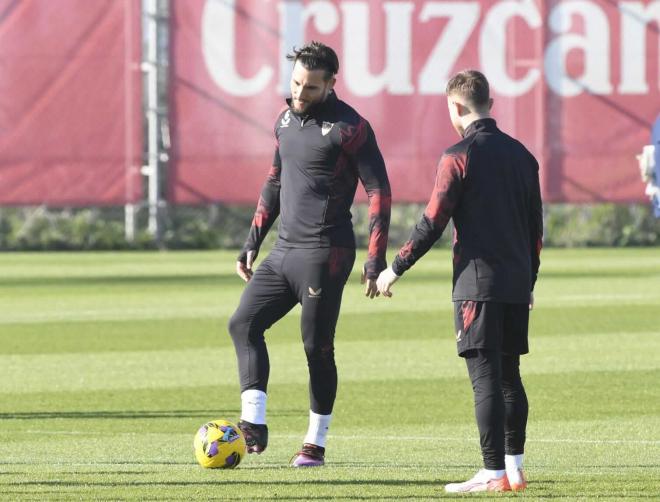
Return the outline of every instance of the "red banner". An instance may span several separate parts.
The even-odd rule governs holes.
[[[58,206],[121,204],[139,199],[141,194],[139,167],[142,155],[140,60],[140,2],[131,0],[0,0],[0,204],[43,204]]]
[[[443,150],[458,140],[449,123],[443,88],[454,72],[469,67],[481,69],[489,78],[495,105],[492,113],[503,130],[520,139],[539,158],[545,201],[645,201],[635,156],[649,140],[651,125],[660,111],[658,31],[660,1],[619,1],[607,0],[557,1],[523,0],[464,2],[439,1],[330,1],[190,0],[172,3],[172,68],[171,97],[173,158],[169,175],[170,201],[192,204],[214,201],[254,203],[272,160],[274,120],[288,93],[290,67],[283,56],[293,48],[315,38],[335,47],[341,60],[336,92],[371,122],[387,164],[395,201],[427,201],[438,158]]]

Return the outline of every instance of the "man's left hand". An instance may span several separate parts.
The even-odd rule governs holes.
[[[361,284],[366,284],[365,289],[365,296],[372,298],[379,296],[379,294],[375,279],[370,279],[366,277],[366,269],[367,268],[363,267],[361,277]]]

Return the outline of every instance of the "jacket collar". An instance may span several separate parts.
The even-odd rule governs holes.
[[[463,137],[465,137],[484,131],[493,131],[497,130],[496,121],[492,118],[483,118],[474,121],[465,129]]]

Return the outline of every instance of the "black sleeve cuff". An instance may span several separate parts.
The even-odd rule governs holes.
[[[241,251],[239,255],[238,256],[237,261],[244,263],[248,262],[247,261],[247,253],[250,251],[254,251],[254,255],[253,260],[256,260],[258,254],[258,250],[247,246],[245,246]]]
[[[372,258],[367,261],[364,266],[366,278],[372,280],[376,280],[382,271],[387,268],[387,264],[385,259],[379,258]]]
[[[392,269],[397,276],[402,276],[409,267],[405,266],[399,256],[397,255],[392,264]]]

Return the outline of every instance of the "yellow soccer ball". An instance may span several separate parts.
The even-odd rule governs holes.
[[[229,421],[218,419],[209,422],[203,425],[197,432],[194,439],[194,450],[195,456],[199,464],[205,468],[234,468],[239,465],[246,452],[246,445],[244,437],[242,433],[238,427]]]

